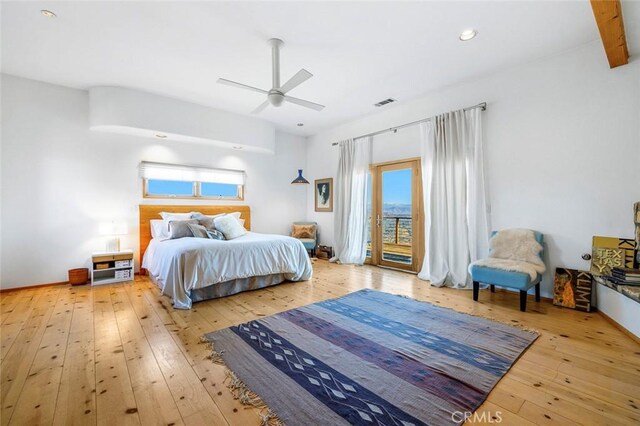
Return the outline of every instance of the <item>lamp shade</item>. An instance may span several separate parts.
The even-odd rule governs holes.
[[[122,235],[126,235],[128,232],[127,222],[110,221],[106,221],[108,222],[103,222],[99,223],[99,234],[105,236]]]
[[[303,170],[302,169],[298,169],[298,176],[290,183],[293,184],[309,184],[309,181],[308,181],[304,178],[302,174]]]

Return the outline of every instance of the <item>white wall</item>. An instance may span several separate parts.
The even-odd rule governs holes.
[[[288,233],[291,222],[305,218],[306,189],[290,184],[298,168],[305,168],[306,148],[304,138],[281,133],[276,134],[276,155],[225,149],[203,145],[89,131],[89,98],[87,92],[2,74],[1,223],[2,274],[0,281],[1,288],[65,281],[68,268],[88,266],[91,251],[104,249],[104,242],[98,235],[98,223],[103,220],[120,219],[128,223],[129,235],[122,238],[122,247],[138,248],[138,203],[170,204],[168,200],[142,200],[142,184],[136,167],[143,160],[247,170],[245,201],[234,203],[250,205],[252,212],[252,229],[259,232]],[[187,200],[184,204],[198,204]]]
[[[597,298],[597,305],[599,310],[631,333],[640,338],[640,321],[638,321],[640,310],[640,304],[634,300],[610,288],[600,284],[596,284]]]
[[[591,237],[595,235],[633,237],[632,204],[640,199],[640,61],[610,70],[599,41],[559,55],[441,90],[414,101],[392,106],[382,112],[325,131],[309,139],[307,176],[309,180],[335,176],[339,152],[332,142],[405,123],[486,101],[489,109],[484,113],[485,168],[490,199],[492,228],[527,227],[541,231],[546,235],[549,272],[543,281],[543,295],[551,295],[553,270],[557,265],[588,270],[589,262],[581,260],[580,255],[591,251]],[[419,155],[417,131],[409,129],[374,139],[374,162]],[[309,188],[307,219],[317,221],[321,229],[322,243],[333,245],[333,214],[314,212],[313,188]]]

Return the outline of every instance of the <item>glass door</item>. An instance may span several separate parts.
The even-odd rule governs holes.
[[[371,207],[370,225],[371,233],[369,254],[371,263],[383,266],[417,272],[422,262],[421,234],[422,222],[420,215],[421,197],[420,164],[419,160],[409,160],[372,166],[372,179],[370,203]]]

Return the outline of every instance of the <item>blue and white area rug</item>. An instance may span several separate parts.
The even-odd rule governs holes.
[[[213,345],[212,361],[225,364],[230,371],[230,386],[241,401],[269,409],[263,420],[264,424],[309,425],[443,425],[460,423],[460,413],[473,412],[480,406],[494,386],[539,335],[534,332],[395,295],[371,290],[362,290],[337,299],[320,302],[207,334],[203,338]]]

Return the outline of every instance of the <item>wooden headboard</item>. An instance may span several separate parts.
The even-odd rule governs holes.
[[[249,206],[243,205],[139,205],[139,221],[140,255],[140,261],[141,261],[151,239],[150,219],[161,219],[160,212],[188,213],[189,212],[199,212],[206,215],[214,215],[223,213],[240,212],[241,218],[245,220],[244,227],[249,231],[251,226],[250,210]]]

